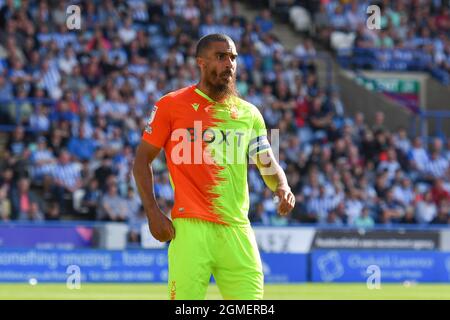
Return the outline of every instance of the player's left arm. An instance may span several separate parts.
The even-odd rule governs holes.
[[[267,137],[267,131],[263,116],[259,110],[255,107],[253,115],[254,115],[252,127],[252,131],[248,149],[248,154],[250,158],[256,165],[265,183],[270,190],[274,192],[279,199],[278,209],[278,213],[282,215],[286,215],[294,208],[295,202],[295,197],[292,193],[285,174],[274,155]]]
[[[281,215],[286,215],[290,213],[295,205],[295,197],[291,191],[285,173],[277,161],[270,147],[264,151],[254,156],[255,163],[267,187],[275,193],[279,197],[278,212]]]

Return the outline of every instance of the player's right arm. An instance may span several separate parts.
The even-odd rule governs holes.
[[[151,164],[159,153],[161,149],[143,140],[142,141],[137,148],[135,160],[133,167],[133,173],[140,196],[148,219],[150,231],[155,238],[156,239],[162,242],[166,242],[174,238],[175,234],[175,231],[171,221],[158,207],[154,193],[153,182],[153,172],[151,166]]]
[[[154,193],[153,182],[153,172],[151,166],[152,162],[157,156],[168,140],[171,132],[169,105],[160,100],[157,106],[154,106],[147,125],[143,133],[141,142],[137,148],[135,160],[133,168],[133,173],[140,196],[148,219],[150,231],[155,238],[161,242],[165,242],[174,238],[175,234],[175,230],[171,221],[160,209],[157,204]]]

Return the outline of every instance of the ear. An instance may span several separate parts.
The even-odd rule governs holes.
[[[201,70],[204,66],[205,62],[203,58],[201,57],[197,57],[196,60],[197,64]]]

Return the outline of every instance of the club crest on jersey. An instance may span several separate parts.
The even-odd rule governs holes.
[[[211,108],[212,108],[212,104],[207,105],[204,109],[204,111],[208,113]]]
[[[238,111],[236,106],[234,105],[230,108],[231,118],[233,119],[237,119],[238,117]]]

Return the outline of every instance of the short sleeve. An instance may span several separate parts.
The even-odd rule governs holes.
[[[169,107],[166,103],[162,103],[160,99],[153,107],[150,115],[142,135],[142,140],[143,140],[159,148],[163,148],[168,140],[170,136],[171,130],[170,118]]]
[[[254,110],[253,123],[248,149],[248,153],[249,157],[253,159],[258,154],[271,148],[267,136],[267,131],[265,123],[262,115],[259,110],[255,106]]]

